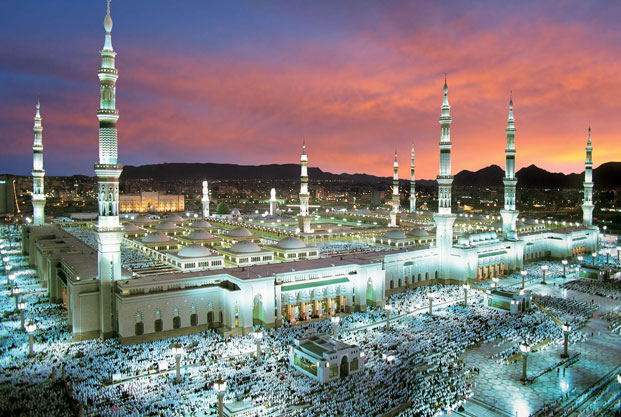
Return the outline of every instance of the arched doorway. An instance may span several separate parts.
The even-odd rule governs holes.
[[[207,314],[207,321],[209,329],[214,327],[214,313],[213,311],[209,311]]]
[[[253,305],[253,325],[264,325],[264,309],[262,300],[262,296],[259,294],[254,298]]]
[[[343,356],[341,361],[340,368],[340,378],[344,378],[348,376],[349,372],[349,364],[346,356]]]

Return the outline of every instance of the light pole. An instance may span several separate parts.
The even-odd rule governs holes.
[[[433,300],[435,296],[436,295],[432,292],[430,292],[428,293],[429,303],[429,313],[430,317],[433,313],[432,312],[433,304]]]
[[[388,304],[386,306],[385,304],[386,322],[386,330],[390,330],[390,317],[392,309],[392,305]]]
[[[492,288],[498,288],[499,284],[499,278],[495,277],[493,277],[492,280],[493,281]]]
[[[571,330],[571,326],[569,324],[565,324],[561,326],[564,336],[564,351],[562,355],[560,356],[563,358],[567,358],[569,357],[568,352],[568,340],[569,334]]]
[[[21,328],[24,329],[25,323],[25,315],[26,303],[22,301],[22,302],[18,304],[18,309],[20,313],[20,316]]]
[[[463,285],[464,293],[464,306],[468,307],[467,306],[468,304],[467,301],[468,291],[470,288],[469,283],[468,285],[467,283]]]
[[[567,278],[566,272],[566,268],[568,263],[567,259],[564,259],[561,261],[563,265],[563,278]]]
[[[254,338],[256,345],[256,357],[259,364],[261,364],[261,353],[262,353],[261,349],[261,345],[263,337],[263,333],[260,331],[258,331],[253,333]]]
[[[592,255],[592,261],[593,267],[596,263],[597,252],[593,252]]]
[[[525,289],[525,277],[527,276],[528,272],[526,270],[522,270],[521,272],[522,280],[522,285],[521,289]]]
[[[333,337],[335,340],[338,336],[338,326],[340,322],[340,317],[338,316],[332,316],[330,319],[333,326]]]
[[[18,307],[19,299],[19,295],[21,292],[20,288],[18,287],[14,287],[16,288],[13,288],[12,294],[15,298],[15,308],[17,311]]]
[[[543,272],[543,278],[541,283],[545,285],[546,283],[546,272],[548,269],[548,265],[542,265],[541,268]]]
[[[522,381],[525,382],[527,378],[527,359],[528,355],[531,350],[531,347],[524,342],[520,345],[520,349],[522,356],[523,360]]]
[[[10,274],[7,276],[7,280],[10,287],[10,291],[12,292],[13,291],[13,287],[15,278],[15,275],[14,274]]]
[[[176,375],[175,381],[178,383],[180,382],[180,365],[181,357],[184,353],[184,349],[178,344],[177,344],[172,347],[172,352],[175,357]]]
[[[34,354],[33,347],[34,337],[34,333],[36,329],[36,324],[32,322],[29,322],[25,327],[25,328],[29,335],[29,355],[27,356],[32,357]]]
[[[226,381],[222,379],[220,379],[214,383],[214,389],[216,392],[218,396],[218,415],[219,417],[223,417],[224,416],[223,409],[223,404],[224,396],[226,389]]]

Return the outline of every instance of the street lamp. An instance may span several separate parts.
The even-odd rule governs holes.
[[[261,331],[253,332],[253,336],[256,344],[256,356],[258,363],[261,363],[261,345],[263,337],[263,333]]]
[[[523,360],[522,381],[526,382],[527,376],[527,357],[531,350],[531,347],[525,342],[524,342],[520,345],[520,349],[522,356]]]
[[[12,294],[15,298],[15,308],[17,311],[18,307],[19,299],[19,294],[21,293],[21,289],[19,287],[15,287],[12,291]]]
[[[176,383],[180,383],[180,365],[181,357],[184,353],[184,350],[182,346],[178,344],[177,344],[172,347],[172,352],[175,357],[176,373]]]
[[[468,290],[470,289],[470,285],[466,283],[466,284],[463,285],[464,293],[464,306],[465,306],[469,305],[467,303]]]
[[[546,279],[545,281],[546,276],[546,272],[548,269],[548,265],[542,265],[541,268],[543,272],[543,279],[541,283],[545,285],[546,283]]]
[[[435,294],[433,292],[429,292],[428,294],[429,302],[429,313],[430,317],[432,315],[433,299],[435,298]]]
[[[226,389],[226,381],[222,379],[220,379],[214,383],[214,389],[216,392],[218,396],[218,415],[219,417],[223,417],[224,416],[223,409],[223,404],[224,396]]]
[[[525,289],[525,277],[527,276],[528,272],[526,270],[522,270],[521,272],[522,280],[522,285],[521,289]]]
[[[22,301],[17,305],[19,313],[20,311],[20,316],[21,328],[23,329],[25,325],[25,318],[24,316],[26,307],[26,303]]]
[[[390,330],[390,318],[391,312],[393,308],[390,304],[386,304],[384,308],[385,308],[386,318],[386,330]]]
[[[594,266],[596,262],[597,252],[593,252],[592,255],[592,263]]]
[[[562,327],[561,325],[564,336],[564,351],[562,355],[560,356],[563,358],[567,358],[569,357],[568,352],[568,338],[569,334],[571,331],[571,326],[568,324],[563,324]]]
[[[493,277],[492,280],[493,281],[492,288],[497,288],[499,283],[499,278],[495,277]]]
[[[563,278],[567,278],[566,272],[566,268],[568,263],[567,259],[564,259],[561,261],[563,265]]]
[[[34,354],[33,347],[34,337],[34,333],[36,329],[36,324],[32,322],[29,322],[25,327],[25,328],[29,335],[29,355],[27,356],[32,357]]]
[[[340,322],[340,317],[338,316],[332,316],[330,319],[332,323],[333,327],[333,338],[336,339],[338,335],[338,326]]]
[[[13,283],[15,279],[15,275],[13,274],[9,274],[7,277],[8,284],[10,285],[10,290],[12,293],[13,289]]]

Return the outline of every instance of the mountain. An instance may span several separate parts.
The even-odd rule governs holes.
[[[300,166],[296,164],[276,164],[252,166],[246,165],[207,163],[165,163],[139,166],[128,165],[124,167],[121,179],[125,180],[149,178],[157,180],[189,180],[216,179],[237,180],[250,179],[273,180],[289,180],[300,176]],[[550,172],[533,165],[519,169],[516,174],[519,188],[581,188],[585,172],[568,174]],[[503,169],[495,164],[476,171],[463,170],[454,176],[454,186],[495,187],[502,187]],[[356,183],[391,183],[391,177],[381,177],[365,174],[336,174],[323,171],[319,168],[308,167],[308,173],[311,180],[334,181],[348,181]],[[621,162],[609,162],[601,165],[593,171],[594,182],[596,188],[611,189],[621,187]],[[417,179],[417,185],[428,186],[435,186],[435,180],[425,180]]]

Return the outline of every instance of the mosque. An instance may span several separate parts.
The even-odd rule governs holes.
[[[446,78],[440,120],[440,162],[438,182],[438,209],[436,213],[416,213],[413,147],[411,155],[411,194],[408,212],[399,207],[398,165],[395,151],[392,205],[386,227],[370,227],[341,233],[353,241],[362,235],[371,236],[375,250],[334,256],[322,255],[317,240],[330,240],[335,233],[316,224],[320,220],[309,211],[309,201],[306,144],[302,152],[299,214],[288,227],[270,228],[242,219],[223,219],[210,215],[208,182],[203,182],[202,218],[185,218],[173,213],[160,222],[145,216],[120,221],[119,178],[123,168],[118,159],[117,134],[116,83],[119,74],[115,66],[116,53],[111,42],[112,21],[109,6],[104,22],[105,38],[98,75],[100,81],[99,132],[99,159],[94,167],[98,182],[98,217],[95,225],[83,224],[83,229],[45,222],[44,216],[42,119],[38,101],[34,125],[33,168],[33,224],[23,228],[24,247],[52,301],[63,304],[68,310],[68,326],[75,340],[116,337],[123,343],[135,343],[214,329],[225,335],[249,334],[257,324],[266,328],[347,313],[383,305],[388,295],[410,288],[438,283],[463,284],[520,271],[525,263],[540,259],[562,259],[596,251],[599,232],[592,224],[593,192],[590,128],[587,145],[582,226],[559,227],[531,220],[519,220],[516,202],[515,156],[513,102],[509,102],[504,187],[504,208],[500,211],[501,221],[471,218],[451,211],[451,118]],[[277,212],[275,191],[271,192],[270,211]]]

